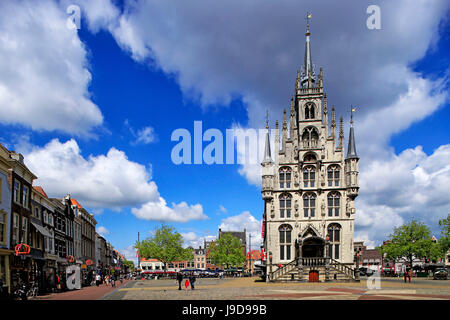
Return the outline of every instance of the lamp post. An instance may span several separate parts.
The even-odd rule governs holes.
[[[328,233],[326,237],[325,248],[325,282],[326,282],[330,281],[329,276],[329,259],[330,255],[329,250],[329,242],[330,238]]]
[[[355,276],[355,280],[359,281],[360,280],[359,263],[359,259],[360,255],[359,250],[356,255],[356,263],[355,274],[356,272]]]
[[[272,277],[272,262],[273,256],[271,251],[269,251],[269,276],[268,274],[269,278],[269,281],[273,279],[271,279]]]

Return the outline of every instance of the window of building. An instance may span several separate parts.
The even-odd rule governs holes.
[[[330,217],[335,216],[339,216],[340,212],[340,194],[336,192],[330,192],[328,196],[328,216]]]
[[[339,166],[335,165],[328,167],[328,186],[330,187],[335,186],[339,186],[340,175],[340,171]]]
[[[22,239],[23,243],[27,243],[28,239],[28,218],[24,217],[22,217]]]
[[[319,139],[319,135],[317,129],[314,127],[308,127],[304,129],[304,130],[301,137],[302,141],[303,148],[317,148]]]
[[[23,193],[22,197],[23,195],[22,203],[23,207],[28,208],[29,206],[29,188],[27,186],[23,186]]]
[[[315,185],[315,167],[311,166],[309,166],[304,168],[303,173],[304,187],[314,187]]]
[[[185,266],[184,262],[180,262],[182,263],[179,263],[179,268],[185,268]]]
[[[7,223],[6,219],[7,219],[6,213],[0,211],[0,243],[6,243],[6,229]]]
[[[292,171],[290,167],[282,167],[281,169],[280,167],[279,174],[280,188],[291,188],[291,173]]]
[[[338,224],[330,224],[328,228],[329,245],[328,246],[328,256],[331,258],[336,259],[336,260],[340,258],[340,234],[341,226]]]
[[[40,220],[40,211],[39,207],[35,206],[34,209],[34,217]]]
[[[0,203],[2,203],[2,193],[3,181],[1,177],[0,178]]]
[[[304,209],[304,217],[315,217],[316,198],[315,194],[312,193],[308,193],[303,196],[303,201],[304,201],[303,205]]]
[[[314,119],[315,117],[315,105],[312,103],[307,103],[305,106],[305,119]]]
[[[292,196],[289,194],[282,194],[280,197],[279,202],[280,200],[280,218],[290,218],[291,216],[291,210]]]
[[[54,224],[54,219],[52,214],[50,212],[48,216],[48,221],[49,225],[53,226]]]
[[[13,198],[16,203],[20,204],[20,183],[16,180],[15,179],[14,183]]]
[[[281,225],[279,228],[279,232],[280,254],[280,260],[291,260],[291,249],[292,243],[291,239],[292,227],[289,225]]]

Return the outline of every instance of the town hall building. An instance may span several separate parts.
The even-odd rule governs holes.
[[[268,281],[295,280],[299,281],[358,280],[354,268],[354,250],[353,246],[355,210],[354,201],[358,194],[358,158],[354,136],[353,117],[351,117],[347,151],[344,147],[344,137],[343,118],[340,117],[338,131],[336,121],[335,108],[331,107],[331,126],[329,122],[329,108],[323,84],[324,79],[322,67],[317,75],[312,62],[309,24],[308,20],[306,34],[304,65],[297,73],[294,94],[291,98],[289,115],[284,108],[280,137],[278,119],[275,126],[275,150],[271,152],[269,132],[267,132],[264,156],[262,164],[262,197],[264,201],[263,230],[263,248],[267,256],[266,263],[266,273]]]

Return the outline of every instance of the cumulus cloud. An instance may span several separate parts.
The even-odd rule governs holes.
[[[62,197],[68,193],[79,200],[83,205],[92,208],[106,208],[118,210],[124,207],[132,207],[132,214],[141,219],[160,221],[169,221],[186,222],[190,220],[207,219],[200,204],[188,205],[185,201],[168,207],[165,200],[159,194],[157,186],[151,179],[150,173],[145,166],[129,160],[124,152],[112,147],[105,155],[94,155],[84,158],[76,141],[72,139],[62,143],[58,139],[54,139],[42,147],[32,146],[27,144],[28,150],[24,150],[25,163],[38,177],[37,183],[45,187],[48,194],[52,196]]]
[[[70,29],[66,26],[68,14],[53,1],[45,0],[43,1],[1,1],[0,6],[0,123],[7,124],[20,124],[33,129],[50,131],[57,130],[77,135],[84,136],[92,135],[92,130],[103,123],[103,116],[97,105],[91,101],[90,94],[88,89],[91,79],[91,75],[88,69],[87,50],[79,38],[76,29]]]
[[[164,199],[160,197],[157,201],[152,201],[145,203],[139,208],[132,208],[132,213],[137,217],[141,219],[152,221],[173,222],[186,222],[190,220],[204,220],[209,218],[203,213],[203,208],[201,204],[189,205],[185,202],[182,202],[178,204],[174,203],[169,207]]]
[[[186,233],[181,233],[184,243],[183,242],[183,247],[189,247],[196,248],[200,247],[204,248],[204,241],[208,241],[206,242],[212,241],[216,239],[216,236],[208,235],[204,236],[200,236],[196,234],[197,233],[191,231]]]
[[[143,144],[149,144],[157,141],[157,136],[153,127],[149,126],[144,127],[136,131],[130,124],[128,120],[129,119],[126,119],[124,124],[129,130],[135,139],[135,140],[131,142],[132,145]]]

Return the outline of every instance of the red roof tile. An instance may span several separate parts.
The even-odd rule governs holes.
[[[41,186],[33,186],[33,189],[37,192],[39,193],[46,198],[48,198],[47,194],[45,192]]]
[[[76,205],[77,207],[77,208],[81,209],[82,207],[76,199],[72,198],[71,197],[71,201],[72,205]]]

